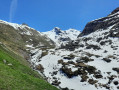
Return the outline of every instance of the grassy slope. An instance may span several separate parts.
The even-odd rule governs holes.
[[[33,71],[28,67],[27,62],[26,62],[20,57],[11,52],[7,51],[7,50],[0,46],[0,90],[56,90],[58,89],[54,87],[49,84],[41,78],[39,77],[41,76],[37,75],[39,74]],[[4,58],[7,62],[8,63],[3,63]],[[13,65],[11,66],[7,65],[10,63]]]

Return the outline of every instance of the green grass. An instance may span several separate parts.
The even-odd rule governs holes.
[[[31,69],[28,65],[28,62],[24,60],[19,56],[18,56],[12,52],[3,48],[4,47],[0,46],[0,90],[58,90],[57,88],[51,85],[41,78],[39,74]],[[8,61],[5,63],[2,61],[4,60]],[[10,63],[13,65],[11,66],[7,65]]]

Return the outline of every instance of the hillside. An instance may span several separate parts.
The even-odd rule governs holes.
[[[43,79],[38,73],[34,71],[29,67],[29,63],[20,56],[17,55],[11,51],[2,44],[0,44],[0,78],[1,76],[0,81],[0,90],[46,90],[44,89],[52,90],[56,90],[58,89],[54,87],[49,84],[45,81]]]
[[[0,34],[1,32],[0,38],[0,42],[1,42],[7,46],[12,50],[23,57],[27,59],[29,59],[29,51],[26,49],[30,49],[28,48],[31,47],[31,46],[36,48],[39,47],[39,48],[42,47],[50,48],[55,47],[54,42],[52,41],[47,37],[43,35],[39,32],[32,28],[24,24],[21,24],[11,23],[4,21],[0,20]]]
[[[32,90],[42,90],[47,89],[52,90],[56,90],[58,89],[54,87],[47,83],[37,72],[32,69],[33,67],[31,63],[28,61],[31,59],[30,52],[31,48],[32,50],[35,48],[52,48],[55,46],[53,41],[52,41],[47,37],[43,35],[39,32],[32,28],[24,24],[21,25],[0,20],[0,78],[0,90],[25,90],[23,89]]]

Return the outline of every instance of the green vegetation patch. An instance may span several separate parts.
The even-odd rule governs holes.
[[[28,66],[28,62],[24,60],[19,56],[18,56],[12,52],[9,52],[11,51],[4,49],[1,45],[0,47],[0,90],[58,90],[57,88],[51,85],[41,78],[38,73],[34,71]]]

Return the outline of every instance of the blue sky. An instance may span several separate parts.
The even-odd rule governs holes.
[[[92,20],[107,16],[112,11],[116,8],[119,7],[119,0],[1,0],[0,5],[0,19],[7,21],[10,21],[14,23],[20,23],[18,24],[26,23],[30,26],[42,32],[45,31],[47,31],[52,29],[55,27],[59,27],[64,30],[71,28],[74,28],[79,30],[83,30],[87,22],[91,21]]]

